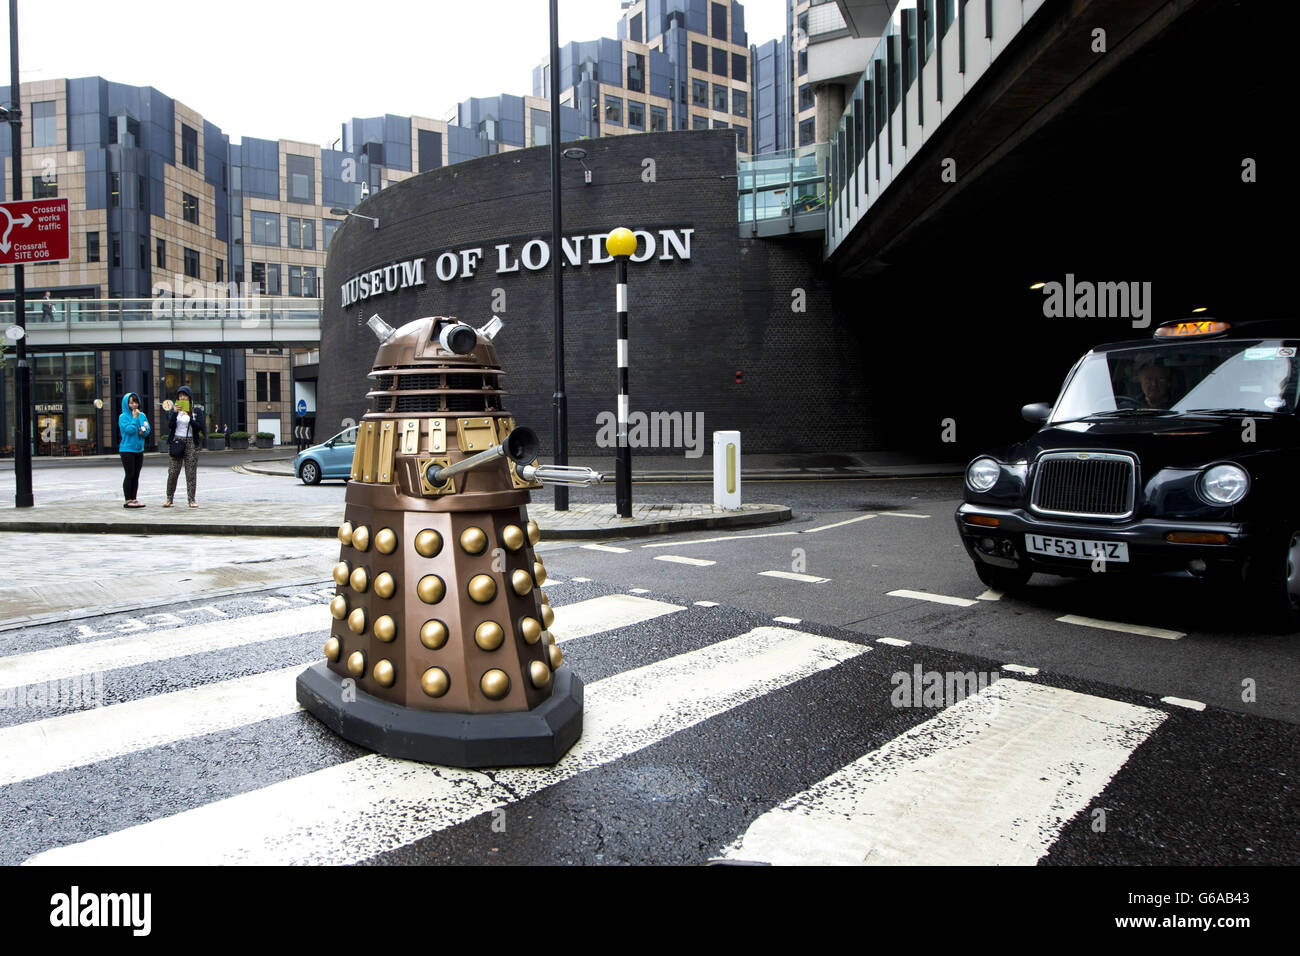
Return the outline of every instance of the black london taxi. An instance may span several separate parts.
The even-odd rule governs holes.
[[[1150,338],[1098,346],[1072,368],[1054,405],[1025,405],[1023,418],[1043,427],[1028,440],[974,459],[966,469],[964,502],[955,513],[960,536],[981,580],[991,588],[1007,591],[1024,585],[1035,572],[1054,574],[1186,572],[1216,584],[1244,586],[1263,624],[1285,632],[1300,630],[1300,420],[1298,413],[1300,323],[1279,321],[1236,323],[1202,320],[1162,324]]]

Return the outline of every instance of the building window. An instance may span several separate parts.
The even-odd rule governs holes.
[[[708,103],[708,82],[698,79],[692,79],[692,104],[696,106],[707,107]]]
[[[323,248],[328,249],[330,243],[335,233],[341,224],[339,220],[326,219],[322,223],[322,232]]]
[[[270,396],[269,401],[276,402],[281,401],[281,389],[280,382],[281,376],[278,371],[273,371],[269,373],[270,387]]]
[[[728,67],[728,54],[727,50],[714,48],[712,52],[712,70],[713,74],[718,76],[727,77],[729,72]]]
[[[728,96],[729,92],[728,86],[713,85],[712,110],[725,113],[728,112],[729,102]]]
[[[732,67],[732,79],[743,82],[747,82],[747,57],[743,54],[731,53]]]
[[[198,203],[197,198],[192,195],[187,193],[182,193],[182,213],[184,221],[194,224],[199,224]]]
[[[287,243],[290,248],[300,248],[300,220],[295,217],[287,217]]]
[[[199,263],[200,259],[198,251],[188,248],[184,248],[184,271],[186,276],[192,278],[196,279],[200,278],[200,268]]]
[[[288,232],[288,244],[290,248],[315,249],[314,235],[315,231],[315,221],[311,219],[301,219],[290,216],[287,220]]]
[[[727,38],[727,9],[725,4],[715,2],[711,4],[711,35],[713,38],[725,41]]]
[[[645,58],[640,54],[629,52],[627,56],[626,79],[626,86],[629,91],[643,93],[645,82]]]
[[[737,148],[739,152],[748,153],[747,128],[742,126],[736,126],[735,130],[737,134]]]
[[[302,267],[290,265],[289,270],[288,295],[291,297],[302,297]]]
[[[692,68],[705,73],[709,67],[709,62],[708,47],[704,44],[692,41],[691,46]]]
[[[810,84],[804,84],[799,87],[798,109],[801,111],[814,107],[815,103],[815,99],[812,88]]]
[[[160,269],[166,269],[166,244],[164,239],[156,239],[156,267]]]
[[[650,132],[665,132],[668,128],[668,120],[666,108],[657,106],[650,106]]]
[[[316,297],[319,293],[317,285],[317,271],[315,267],[304,267],[303,272],[303,287],[302,294],[306,297]]]
[[[315,167],[314,160],[310,157],[286,154],[286,170],[289,182],[289,201],[299,203],[315,203],[314,179]]]
[[[216,281],[219,283],[224,282],[224,261],[220,258],[216,258],[215,262],[216,268]]]
[[[265,403],[269,401],[268,373],[264,371],[258,371],[256,374],[256,401],[260,403]]]
[[[707,116],[696,114],[692,114],[692,130],[709,129],[709,121]]]
[[[280,246],[279,214],[254,211],[250,213],[252,229],[252,244],[258,244]]]
[[[187,125],[181,124],[182,165],[195,170],[199,170],[197,131]]]
[[[35,148],[57,145],[56,106],[55,100],[32,103],[32,129],[33,133],[32,144]]]
[[[144,269],[149,269],[149,260],[147,250],[147,241],[141,238],[138,248],[138,256],[139,268]]]
[[[629,24],[629,38],[638,43],[643,42],[643,36],[642,32],[643,26],[643,15],[639,13],[631,17]]]
[[[746,91],[740,90],[732,90],[732,114],[743,117],[747,115],[748,99]]]
[[[96,263],[100,261],[100,233],[97,231],[86,233],[86,254],[88,263]]]
[[[613,96],[605,95],[605,123],[612,125],[622,125],[622,98]]]
[[[808,32],[808,13],[806,12],[798,16],[797,23],[797,27],[798,33],[806,37]]]
[[[799,123],[799,146],[811,144],[815,142],[815,118],[810,118]]]
[[[118,173],[110,172],[109,179],[110,205],[115,208],[120,206],[120,176]]]
[[[729,124],[725,121],[714,119],[712,122],[712,127],[715,129],[725,129],[729,128]]]
[[[645,108],[644,104],[633,100],[628,100],[628,129],[645,130]]]
[[[269,264],[256,262],[251,264],[251,276],[252,284],[260,294],[279,295],[281,291],[280,284],[280,264]]]
[[[144,175],[137,175],[137,208],[142,210],[145,209],[147,192],[147,183]]]
[[[807,49],[799,51],[798,56],[798,75],[803,76],[807,74],[808,70],[808,60]]]
[[[121,240],[115,237],[111,239],[111,253],[110,266],[113,268],[121,268]]]
[[[36,199],[55,198],[58,194],[58,185],[57,176],[50,174],[32,177],[32,197]]]

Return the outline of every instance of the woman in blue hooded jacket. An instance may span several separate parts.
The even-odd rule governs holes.
[[[146,506],[137,499],[138,484],[143,462],[144,438],[151,430],[150,423],[141,410],[139,396],[133,392],[128,392],[122,399],[122,413],[118,422],[120,438],[119,449],[125,473],[123,488],[125,499],[124,508],[142,508]]]

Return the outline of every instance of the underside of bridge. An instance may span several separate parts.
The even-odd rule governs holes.
[[[1125,318],[1050,318],[1044,314],[1044,294],[1029,285],[1051,281],[1150,282],[1153,322],[1185,317],[1196,306],[1228,319],[1293,316],[1291,222],[1297,208],[1289,102],[1291,46],[1300,35],[1295,5],[1213,0],[1099,2],[1048,4],[919,153],[828,263],[848,312],[859,314],[875,345],[862,361],[882,392],[904,399],[888,445],[951,458],[1031,431],[1017,416],[1022,403],[1052,399],[1074,359],[1093,344],[1148,335]],[[957,419],[957,446],[940,444],[940,420]],[[938,172],[944,157],[956,158],[958,183],[942,184]],[[1092,30],[1107,28],[1108,53],[1091,52]]]

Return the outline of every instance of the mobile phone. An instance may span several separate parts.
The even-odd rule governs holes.
[[[191,404],[189,400],[183,398],[177,400],[176,404],[177,408],[187,413],[191,412]]]

